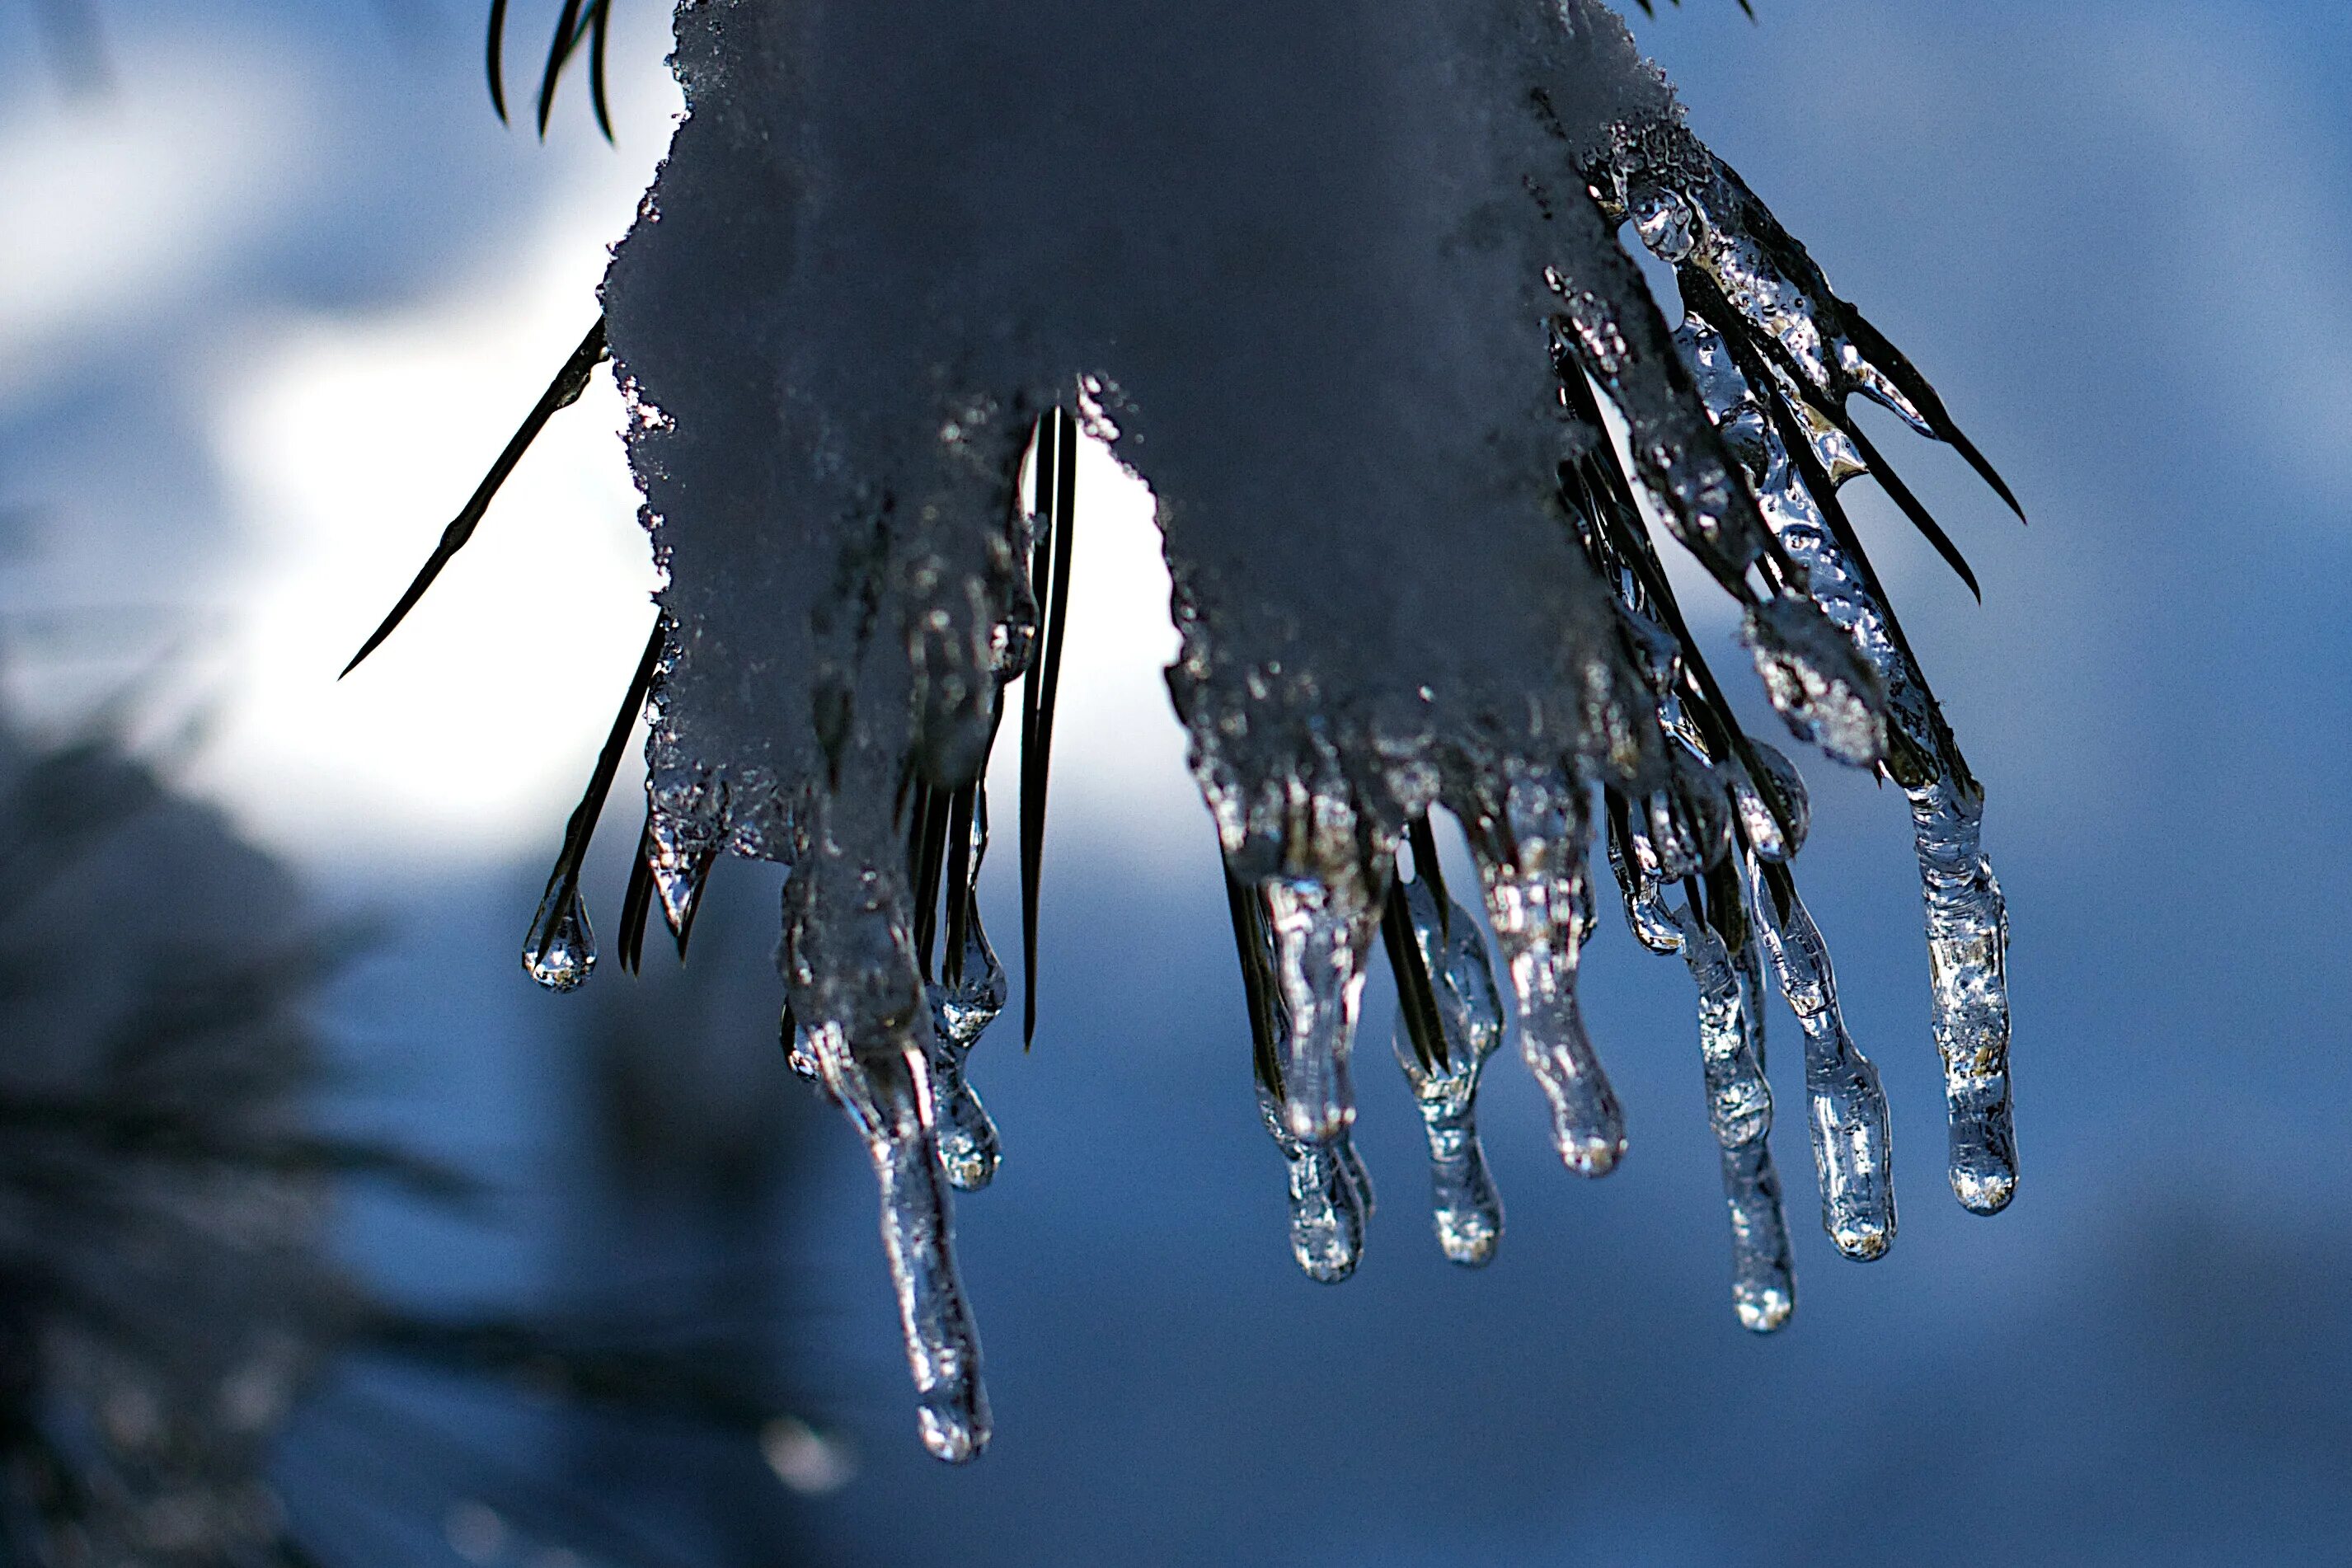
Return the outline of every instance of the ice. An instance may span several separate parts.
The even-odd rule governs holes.
[[[1503,1211],[1484,1156],[1475,1122],[1475,1097],[1485,1064],[1504,1037],[1504,1016],[1483,940],[1472,914],[1446,898],[1425,824],[1415,854],[1415,877],[1394,885],[1390,929],[1394,939],[1390,949],[1392,965],[1417,963],[1426,984],[1438,1038],[1431,1042],[1417,1040],[1411,1011],[1402,1005],[1394,1047],[1423,1118],[1431,1160],[1433,1224],[1442,1250],[1449,1261],[1475,1268],[1491,1261],[1502,1234]]]
[[[648,862],[664,919],[683,955],[705,881],[720,847],[714,837],[694,831],[685,818],[656,807],[650,816],[651,855]]]
[[[1811,596],[1884,683],[1887,721],[1901,742],[1886,763],[1909,799],[1926,910],[1934,1002],[1934,1035],[1947,1074],[1951,1185],[1964,1205],[1978,1213],[1997,1213],[2014,1194],[2016,1169],[2007,1064],[2010,1028],[2005,979],[2006,915],[1999,886],[1979,846],[1983,797],[1859,549],[1842,542],[1833,489],[1807,481],[1782,429],[1738,367],[1732,347],[1708,321],[1693,315],[1676,334],[1731,447],[1750,472],[1768,523],[1791,559],[1804,569]],[[1784,407],[1795,397],[1785,376],[1771,383]],[[1815,447],[1843,441],[1834,429],[1814,438]],[[1870,471],[1856,459],[1847,465],[1850,478]]]
[[[1945,1067],[1949,1120],[1949,1180],[1962,1205],[1977,1214],[1996,1214],[2011,1200],[2017,1178],[2008,1067],[2009,1025],[2005,973],[2007,923],[2001,890],[1978,845],[1982,797],[1947,780],[1910,791],[1927,908],[1928,947],[1936,997],[1935,1035]]]
[[[1785,1323],[1794,1307],[1793,1265],[1769,1140],[1772,1119],[1772,1096],[1765,1075],[1761,978],[1753,940],[1744,943],[1736,958],[1711,924],[1686,906],[1676,913],[1684,941],[1683,952],[1698,991],[1699,1026],[1710,1124],[1717,1139],[1733,1242],[1733,1300],[1742,1325],[1754,1332],[1769,1332]]]
[[[1345,1131],[1322,1141],[1301,1141],[1292,1131],[1292,1121],[1282,1100],[1260,1084],[1257,1092],[1262,1119],[1287,1163],[1290,1241],[1299,1268],[1317,1282],[1338,1284],[1350,1277],[1360,1260],[1366,1226],[1372,1205],[1370,1185]]]
[[[1363,983],[1363,962],[1377,919],[1377,907],[1362,876],[1344,870],[1328,881],[1308,878],[1277,878],[1263,886],[1274,945],[1275,973],[1286,1023],[1277,1053],[1286,1123],[1293,1135],[1307,1142],[1341,1137],[1354,1121],[1355,1110],[1349,1076],[1349,1061]]]
[[[940,1155],[930,1063],[931,1020],[908,921],[908,889],[886,868],[866,868],[843,851],[832,828],[835,813],[877,808],[877,802],[823,801],[807,820],[808,847],[785,884],[783,966],[799,1047],[807,1053],[827,1094],[840,1106],[866,1145],[879,1192],[882,1237],[919,1402],[919,1427],[928,1451],[951,1463],[970,1459],[985,1447],[990,1429],[977,1331],[958,1278],[953,1256],[951,1203]]]
[[[846,1111],[864,1138],[880,1193],[882,1237],[919,1401],[919,1430],[926,1449],[943,1461],[962,1462],[977,1457],[990,1438],[990,1414],[981,1374],[978,1333],[955,1272],[949,1202],[929,1126],[928,1069],[918,1047],[886,1055],[855,1051],[839,1026],[826,1023],[811,1031],[809,1043],[824,1088]]]
[[[1882,1257],[1895,1236],[1896,1217],[1892,1186],[1887,1110],[1875,1068],[1853,1044],[1843,1024],[1826,945],[1785,872],[1752,862],[1749,894],[1783,996],[1806,1036],[1805,1079],[1824,1229],[1843,1254],[1863,1261]]]
[[[1870,766],[1885,755],[1885,688],[1876,672],[1860,659],[1849,640],[1811,604],[1790,598],[1774,598],[1751,607],[1740,627],[1741,641],[1750,648],[1769,700],[1793,732],[1850,765]]]
[[[1489,918],[1513,987],[1523,1057],[1549,1102],[1555,1146],[1566,1166],[1580,1175],[1600,1176],[1612,1169],[1626,1147],[1622,1111],[1584,1030],[1575,990],[1579,957],[1592,917],[1585,861],[1587,810],[1580,789],[1567,777],[1517,767],[1483,780],[1481,805],[1466,814],[1465,824],[1484,882]]]
[[[986,1187],[1001,1161],[998,1130],[965,1075],[966,1058],[981,1036],[1003,1009],[1008,997],[1008,979],[978,915],[978,883],[989,840],[985,791],[974,790],[970,819],[964,829],[964,875],[960,885],[950,887],[949,951],[940,980],[926,986],[934,1026],[929,1058],[939,1111],[938,1140],[943,1168],[952,1185],[966,1192]]]

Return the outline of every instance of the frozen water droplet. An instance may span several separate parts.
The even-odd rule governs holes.
[[[2000,889],[1979,847],[1982,800],[1946,779],[1911,793],[1916,846],[1922,874],[1935,1000],[1935,1037],[1945,1066],[1949,1121],[1949,1178],[1956,1194],[1973,1213],[1996,1214],[2013,1197],[2017,1174],[2008,1066],[2010,1026],[2005,978],[2006,914]]]
[[[804,1037],[825,1088],[847,1113],[866,1142],[880,1195],[881,1231],[919,1402],[919,1430],[926,1449],[950,1464],[970,1460],[985,1448],[991,1428],[977,1331],[955,1269],[951,1210],[930,1126],[929,1076],[920,1047],[909,1042],[866,1054],[854,1049],[838,1024],[826,1023],[806,1029]]]
[[[1464,817],[1484,883],[1492,927],[1507,964],[1518,1013],[1522,1055],[1549,1104],[1555,1146],[1570,1170],[1590,1177],[1612,1170],[1625,1147],[1622,1111],[1584,1030],[1574,988],[1580,949],[1591,916],[1584,852],[1586,813],[1580,790],[1563,775],[1517,769],[1507,782],[1488,781],[1492,807]]]
[[[1870,766],[1886,754],[1884,687],[1875,672],[1862,661],[1852,642],[1810,601],[1780,596],[1752,606],[1743,619],[1740,640],[1750,648],[1771,704],[1794,734],[1815,744],[1838,760],[1856,766]]]
[[[1256,1086],[1262,1119],[1287,1163],[1290,1241],[1299,1268],[1317,1282],[1336,1284],[1349,1278],[1360,1259],[1370,1206],[1370,1184],[1345,1132],[1328,1141],[1301,1141],[1291,1131],[1292,1121],[1278,1099],[1262,1084]]]
[[[999,1132],[982,1101],[964,1075],[963,1048],[942,1039],[928,1056],[933,1080],[932,1091],[938,1121],[936,1132],[943,1171],[953,1186],[965,1191],[978,1191],[991,1183],[1001,1161]]]
[[[1792,886],[1781,885],[1786,903],[1775,902],[1760,866],[1750,863],[1750,897],[1784,996],[1807,1037],[1805,1069],[1813,1148],[1825,1228],[1843,1254],[1864,1261],[1882,1256],[1894,1238],[1897,1222],[1892,1187],[1887,1110],[1875,1068],[1853,1043],[1843,1025],[1826,946]]]
[[[1668,265],[1678,264],[1688,256],[1693,245],[1693,226],[1696,216],[1689,204],[1680,194],[1661,186],[1648,186],[1634,197],[1631,206],[1631,216],[1645,247]]]
[[[1429,976],[1446,1051],[1444,1063],[1424,1063],[1401,1019],[1394,1047],[1423,1118],[1431,1158],[1433,1227],[1444,1257],[1460,1266],[1479,1268],[1491,1260],[1499,1243],[1505,1216],[1486,1161],[1475,1121],[1475,1098],[1484,1066],[1505,1034],[1500,999],[1477,927],[1469,913],[1449,901],[1442,907],[1428,870],[1402,888],[1416,943]]]
[[[1629,807],[1613,793],[1608,796],[1611,816],[1606,845],[1611,865],[1623,898],[1628,923],[1642,944],[1653,952],[1670,956],[1681,951],[1681,932],[1664,901],[1659,868],[1646,837],[1633,830]]]
[[[1787,863],[1802,847],[1810,829],[1810,798],[1801,776],[1785,755],[1765,742],[1750,740],[1749,748],[1759,771],[1756,777],[1736,765],[1727,770],[1742,831],[1754,852],[1764,860]]]
[[[1723,779],[1704,761],[1676,741],[1666,745],[1671,784],[1644,796],[1643,826],[1660,879],[1675,882],[1720,863],[1730,844],[1731,808]]]
[[[1733,1303],[1742,1326],[1753,1332],[1769,1333],[1781,1327],[1793,1313],[1795,1297],[1790,1251],[1778,1180],[1766,1141],[1761,1140],[1722,1151],[1723,1180],[1731,1223],[1734,1257]]]
[[[524,969],[541,985],[558,993],[574,990],[587,980],[597,961],[595,941],[583,896],[576,883],[567,889],[560,875],[550,882],[527,935],[521,956]]]

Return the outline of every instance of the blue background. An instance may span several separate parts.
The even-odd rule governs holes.
[[[860,1158],[845,1127],[807,1110],[772,1053],[772,873],[744,869],[709,918],[710,1013],[682,1024],[716,1096],[792,1145],[748,1218],[698,1188],[623,1205],[586,1196],[595,1156],[576,1064],[617,974],[560,1002],[532,993],[512,959],[537,877],[523,864],[404,874],[322,856],[305,867],[324,907],[384,911],[388,935],[330,997],[336,1037],[373,1073],[333,1112],[489,1168],[512,1192],[492,1216],[421,1216],[363,1199],[348,1226],[353,1259],[401,1293],[458,1303],[615,1296],[719,1313],[743,1301],[727,1269],[762,1258],[761,1308],[800,1408],[850,1435],[863,1468],[840,1492],[801,1500],[653,1431],[603,1448],[554,1423],[434,1406],[439,1426],[565,1488],[592,1483],[688,1561],[1006,1563],[1718,1563],[2340,1562],[2352,1521],[2352,1218],[2345,972],[2347,492],[2352,373],[2352,23],[2337,6],[2265,0],[1888,6],[1854,0],[1695,0],[1635,29],[1680,87],[1695,123],[1930,379],[2027,504],[2023,531],[1943,450],[1883,442],[1969,552],[1986,589],[1979,609],[1874,499],[1857,510],[1990,800],[1986,839],[2009,895],[2022,1190],[2005,1215],[1974,1219],[1949,1201],[1907,821],[1899,796],[1810,761],[1817,826],[1800,873],[1894,1109],[1901,1239],[1882,1263],[1846,1264],[1813,1226],[1792,1026],[1774,1009],[1780,1151],[1800,1263],[1798,1317],[1769,1340],[1737,1329],[1685,974],[1604,920],[1584,995],[1635,1141],[1619,1173],[1588,1184],[1559,1170],[1521,1069],[1497,1058],[1483,1119],[1510,1227],[1491,1269],[1451,1268],[1427,1233],[1418,1125],[1381,1057],[1390,1016],[1376,980],[1360,1055],[1360,1139],[1381,1203],[1361,1272],[1339,1289],[1308,1284],[1286,1257],[1280,1162],[1259,1126],[1206,816],[1189,860],[1144,857],[1099,813],[1056,832],[1048,855],[1042,1029],[1025,1058],[1008,1018],[974,1058],[1008,1154],[994,1187],[960,1205],[960,1250],[983,1326],[999,1436],[981,1464],[950,1471],[919,1453]],[[469,6],[222,4],[220,26],[268,29],[289,71],[319,82],[331,177],[225,252],[204,291],[156,304],[0,419],[0,504],[61,510],[80,531],[18,541],[69,596],[95,529],[156,595],[190,593],[238,524],[201,438],[155,386],[203,368],[225,323],[287,303],[330,311],[388,310],[497,256],[547,178],[483,104]],[[20,14],[0,15],[9,91],[47,91]],[[295,1435],[294,1469],[337,1471],[331,1405]],[[171,9],[125,3],[103,15],[118,46]],[[990,885],[999,933],[1014,929],[1001,874]],[[627,848],[625,799],[602,848]]]

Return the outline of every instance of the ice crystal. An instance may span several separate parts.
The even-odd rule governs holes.
[[[1767,964],[1803,1029],[1809,1124],[1826,1230],[1848,1257],[1879,1257],[1895,1233],[1884,1096],[1842,1020],[1827,951],[1790,869],[1810,826],[1804,785],[1784,756],[1743,731],[1689,632],[1658,552],[1654,521],[1733,599],[1767,699],[1794,736],[1906,790],[1916,829],[1958,1194],[1990,1213],[2013,1191],[2002,906],[1978,840],[1982,801],[1837,496],[1872,475],[1970,584],[1967,563],[1846,410],[1856,393],[1954,447],[2010,498],[1927,384],[1685,124],[1669,88],[1600,0],[1401,0],[1333,26],[1296,7],[1207,5],[1131,12],[1047,0],[1013,26],[984,7],[708,0],[677,7],[676,64],[689,110],[604,289],[665,613],[615,738],[649,694],[648,812],[623,941],[658,892],[674,928],[719,847],[785,864],[786,1045],[866,1142],[928,1446],[952,1460],[987,1442],[977,1338],[953,1268],[948,1188],[985,1182],[997,1142],[965,1077],[966,1056],[1008,990],[977,919],[986,760],[1019,683],[1024,962],[1033,1028],[1039,847],[1074,529],[1076,433],[1106,439],[1152,483],[1182,646],[1167,679],[1224,862],[1264,1120],[1287,1166],[1293,1251],[1312,1278],[1344,1279],[1360,1260],[1372,1194],[1352,1145],[1351,1047],[1376,933],[1401,994],[1398,1050],[1427,1127],[1438,1240],[1457,1263],[1491,1258],[1503,1223],[1472,1115],[1506,991],[1564,1164],[1600,1176],[1624,1152],[1625,1121],[1579,1010],[1576,974],[1597,919],[1589,846],[1601,837],[1637,939],[1683,959],[1696,984],[1706,1108],[1721,1149],[1739,1321],[1768,1331],[1794,1307],[1759,1013]],[[1442,880],[1433,816],[1463,828],[1503,976]],[[549,959],[610,767],[601,759],[532,941]],[[1675,274],[1684,319],[1670,321],[1617,237],[1624,225]],[[567,19],[540,101],[580,34]]]

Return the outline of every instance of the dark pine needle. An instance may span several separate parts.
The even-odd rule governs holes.
[[[567,824],[562,846],[550,878],[551,886],[561,885],[555,910],[567,909],[577,891],[587,849],[632,731],[644,705],[661,658],[667,636],[667,616],[657,614],[644,654],[593,771],[587,788]],[[561,921],[551,918],[542,932],[538,957],[544,961]]]
[[[509,0],[491,0],[487,32],[486,60],[490,95],[494,110],[502,124],[508,121],[503,79],[503,37]]]
[[[938,909],[947,850],[951,802],[949,793],[919,784],[916,796],[917,806],[912,830],[916,922],[916,942],[924,978],[929,982],[936,973],[934,960],[938,925]]]
[[[1412,921],[1402,879],[1391,877],[1383,911],[1382,936],[1399,995],[1399,1006],[1411,1042],[1424,1071],[1443,1070],[1450,1062],[1433,982]]]
[[[634,858],[620,919],[619,956],[622,966],[633,974],[641,973],[642,949],[654,893],[652,860],[655,850],[652,828],[652,811],[650,804]]]
[[[1041,421],[1035,465],[1036,510],[1045,519],[1043,535],[1033,552],[1033,583],[1048,584],[1042,606],[1036,664],[1024,681],[1022,785],[1022,862],[1024,982],[1024,1048],[1033,1042],[1036,1022],[1037,926],[1050,750],[1068,599],[1077,445],[1075,424],[1065,411],[1055,407]]]
[[[948,822],[946,884],[947,909],[946,948],[941,969],[949,985],[960,985],[964,979],[963,956],[972,915],[972,834],[978,801],[984,786],[976,781],[957,790],[951,797]]]
[[[537,105],[538,132],[543,140],[547,132],[556,88],[563,68],[579,42],[582,0],[565,0],[558,20],[545,66]]]
[[[1254,889],[1242,883],[1228,868],[1225,878],[1229,906],[1252,1030],[1254,1069],[1260,1083],[1279,1100],[1284,1090],[1275,1047],[1276,1026],[1275,982],[1268,955],[1270,949],[1261,900]]]
[[[467,543],[502,485],[553,414],[579,399],[595,368],[608,354],[604,322],[601,316],[569,358],[457,517],[449,523],[424,565],[391,611],[339,674],[346,677],[383,642],[413,609],[455,555]]]
[[[607,94],[607,47],[611,0],[593,0],[590,63],[592,101],[595,119],[602,133],[608,143],[614,141]]]

